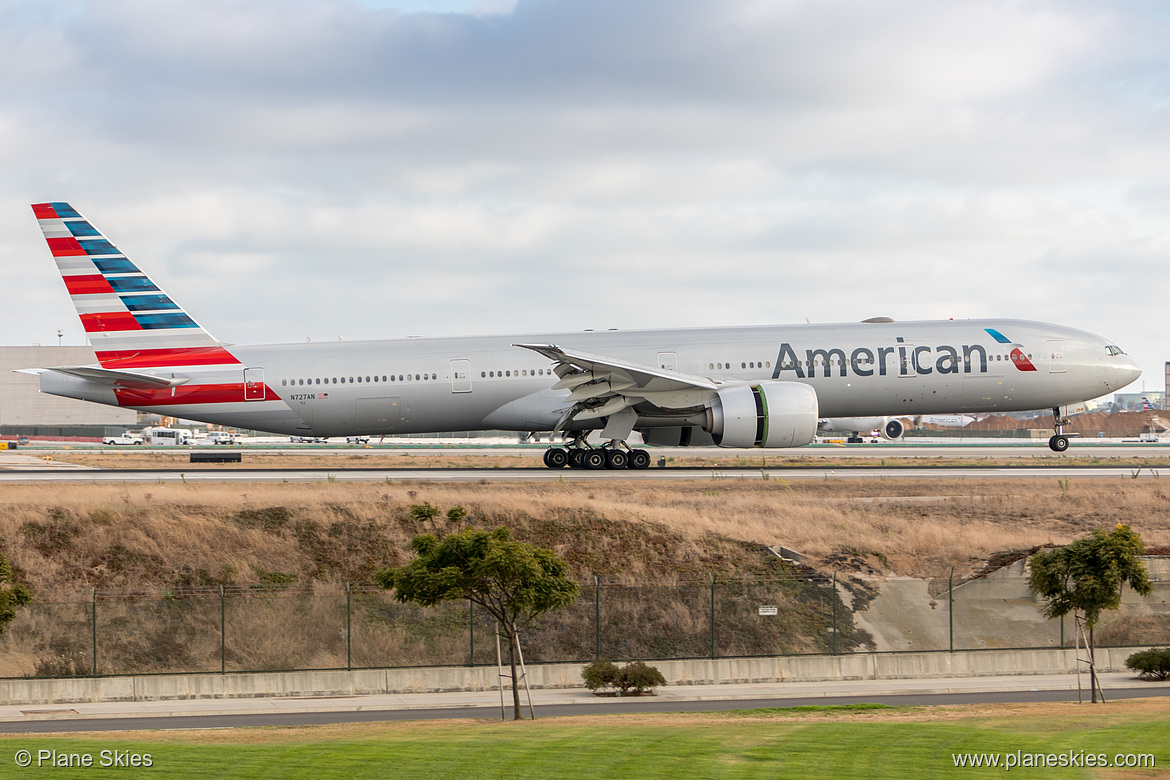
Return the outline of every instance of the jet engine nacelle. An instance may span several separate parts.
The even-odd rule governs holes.
[[[728,388],[718,391],[715,400],[707,409],[707,429],[718,446],[734,448],[777,448],[802,446],[812,442],[816,434],[819,408],[816,393],[810,386],[794,382],[777,381]]]

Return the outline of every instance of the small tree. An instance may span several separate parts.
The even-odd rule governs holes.
[[[383,588],[394,588],[396,600],[430,606],[446,601],[466,599],[482,607],[495,618],[508,641],[513,691],[514,719],[521,719],[519,684],[516,665],[519,654],[519,632],[534,619],[549,611],[567,606],[577,598],[579,586],[567,577],[568,566],[552,551],[512,539],[508,528],[478,529],[470,527],[442,538],[430,533],[415,536],[410,544],[417,556],[403,566],[388,568],[377,575],[376,580]],[[460,507],[447,514],[461,520],[465,514]]]
[[[0,553],[0,634],[2,634],[8,625],[15,619],[18,608],[26,605],[32,601],[31,591],[23,584],[15,581],[13,569],[4,555]]]
[[[1092,698],[1095,703],[1098,688],[1095,672],[1093,630],[1103,610],[1119,608],[1123,586],[1127,584],[1139,595],[1148,595],[1152,590],[1146,567],[1139,557],[1144,551],[1144,544],[1139,535],[1123,524],[1108,533],[1100,529],[1063,547],[1038,551],[1029,561],[1029,588],[1046,601],[1045,613],[1048,618],[1061,618],[1070,612],[1081,612],[1089,632],[1087,640]]]
[[[617,688],[621,695],[628,695],[632,692],[636,695],[640,695],[666,684],[666,680],[657,667],[649,666],[641,661],[631,662],[620,668],[608,660],[600,659],[587,664],[582,671],[582,677],[588,689],[595,692],[610,686]]]

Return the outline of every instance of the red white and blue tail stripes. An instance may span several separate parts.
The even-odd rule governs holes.
[[[101,365],[108,368],[127,369],[191,366],[238,365],[239,361],[67,202],[51,202],[32,206],[58,268]]]

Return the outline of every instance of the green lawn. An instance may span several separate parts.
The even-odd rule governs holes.
[[[172,732],[140,732],[72,738],[39,735],[0,737],[0,777],[91,777],[97,775],[209,778],[562,778],[768,778],[1046,777],[1148,777],[1170,766],[1170,700],[1145,700],[1088,706],[1042,704],[999,707],[762,710],[720,714],[639,715],[545,719],[532,722],[455,721]],[[955,768],[952,753],[1029,753],[1153,753],[1160,767],[1156,770],[1100,770],[1088,768],[992,769]],[[105,749],[149,754],[153,765],[149,769],[45,768],[18,769],[13,756],[20,750],[43,750],[92,755],[96,765]]]

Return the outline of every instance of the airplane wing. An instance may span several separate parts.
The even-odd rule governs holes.
[[[572,405],[567,409],[554,430],[560,430],[568,421],[594,419],[613,415],[644,401],[666,409],[679,409],[700,405],[721,387],[719,383],[704,377],[674,372],[642,364],[617,360],[590,353],[564,349],[552,344],[514,344],[514,346],[532,350],[556,362],[555,371],[559,378],[553,389],[569,389]]]
[[[43,369],[23,369],[19,372],[39,374],[45,370],[73,376],[105,385],[122,388],[153,389],[162,389],[176,387],[190,381],[190,377],[182,376],[177,377],[173,376],[167,377],[87,366],[66,366]]]

